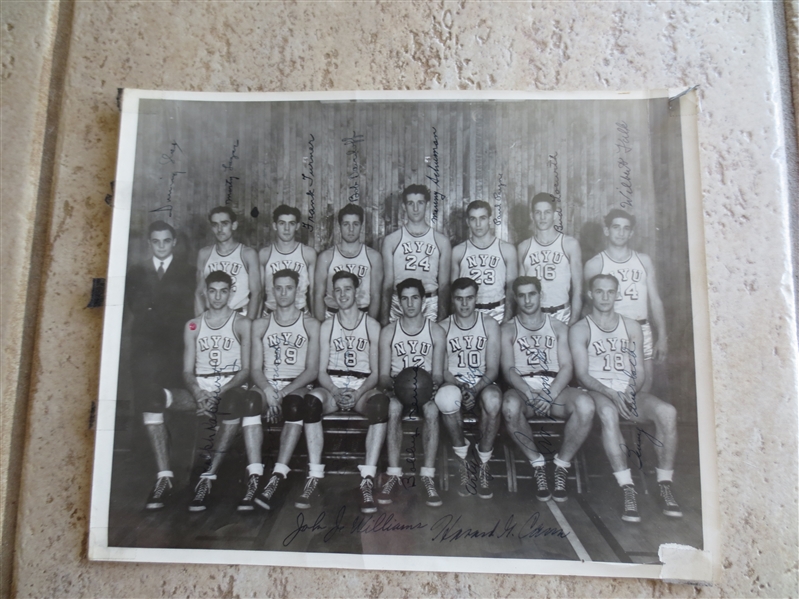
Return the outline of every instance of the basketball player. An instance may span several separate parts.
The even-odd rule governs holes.
[[[401,421],[404,407],[397,395],[402,390],[394,388],[394,378],[407,368],[417,368],[425,370],[432,378],[434,396],[438,386],[443,383],[446,338],[442,328],[423,315],[425,288],[421,280],[411,278],[401,282],[396,286],[402,312],[400,318],[382,329],[379,342],[379,388],[389,395],[390,399],[387,439],[388,466],[387,473],[388,478],[376,498],[379,504],[391,504],[394,490],[401,485],[402,469],[400,465],[400,456],[402,436]],[[435,462],[439,436],[438,407],[431,397],[421,396],[415,399],[414,409],[421,413],[424,419],[422,433],[424,464],[420,471],[420,478],[426,494],[426,504],[431,507],[441,506],[442,502],[435,488]]]
[[[646,378],[641,391],[649,393],[653,380],[653,358],[659,361],[665,359],[667,351],[667,340],[664,308],[658,291],[653,262],[648,255],[633,251],[629,246],[636,221],[635,217],[620,209],[612,209],[605,218],[604,233],[607,239],[607,249],[585,263],[585,282],[597,274],[611,274],[619,280],[620,286],[616,299],[615,312],[623,316],[636,320],[641,326],[643,337],[643,362]],[[652,320],[656,330],[657,341],[653,344],[652,328],[648,319],[651,307]]]
[[[498,378],[500,358],[500,328],[496,321],[485,313],[475,310],[479,291],[478,285],[473,279],[463,277],[454,280],[451,286],[453,313],[439,324],[444,330],[446,337],[447,366],[444,370],[444,380],[460,389],[460,396],[439,391],[435,399],[459,462],[460,485],[457,493],[463,497],[475,494],[484,499],[490,499],[493,495],[490,489],[489,461],[492,455],[494,442],[499,429],[502,394],[495,382]],[[480,438],[476,446],[476,467],[467,461],[470,445],[464,435],[461,411],[473,412],[479,397]],[[455,400],[449,405],[445,402],[451,396]],[[478,212],[484,213],[485,209],[481,207]]]
[[[544,312],[541,306],[542,300],[541,282],[535,277],[521,276],[514,281],[513,287],[518,313],[514,319],[502,326],[501,357],[502,371],[509,386],[504,395],[502,409],[507,430],[519,449],[531,463],[536,484],[536,496],[539,501],[548,501],[553,497],[559,503],[567,500],[566,481],[571,462],[590,431],[593,422],[594,406],[590,396],[582,390],[568,386],[574,370],[569,349],[568,327],[553,316]],[[550,493],[545,469],[546,461],[543,454],[536,445],[528,419],[537,418],[566,420],[562,445],[554,456],[554,490]]]
[[[492,208],[486,201],[474,200],[467,207],[467,222],[469,229],[469,239],[453,248],[451,281],[465,276],[473,279],[478,285],[476,309],[491,316],[500,324],[510,318],[513,311],[511,285],[517,274],[517,257],[516,248],[511,244],[497,239],[491,231],[491,220]]]
[[[213,271],[222,271],[227,273],[233,281],[229,300],[231,309],[239,311],[250,319],[256,318],[259,312],[261,287],[257,256],[255,250],[235,241],[232,235],[238,226],[236,213],[228,206],[217,206],[210,211],[208,217],[216,241],[214,245],[202,248],[198,254],[197,269],[197,286],[195,296],[195,316],[200,316],[206,308],[207,301],[204,297],[206,287],[205,279]]]
[[[257,485],[263,470],[260,453],[261,423],[261,400],[259,394],[245,389],[249,373],[251,321],[230,308],[229,302],[233,283],[231,275],[216,269],[206,277],[205,297],[209,307],[204,313],[186,324],[184,334],[184,382],[196,401],[198,414],[205,419],[203,430],[207,433],[206,439],[213,452],[208,458],[210,463],[196,485],[194,498],[189,505],[189,512],[206,510],[212,484],[222,461],[241,424],[248,461],[248,483]]]
[[[148,245],[152,253],[145,263],[132,266],[127,273],[125,294],[126,314],[126,330],[130,330],[131,348],[131,378],[133,397],[137,410],[141,410],[143,420],[158,469],[156,483],[145,505],[149,511],[163,508],[173,489],[173,473],[170,466],[167,441],[168,435],[164,417],[167,405],[174,396],[172,390],[182,387],[182,329],[185,322],[193,316],[194,269],[190,265],[175,259],[173,252],[177,242],[174,228],[162,221],[155,221],[148,227]],[[192,408],[193,400],[187,407]]]
[[[368,313],[374,319],[379,318],[383,271],[382,259],[378,252],[362,243],[360,237],[364,219],[364,209],[356,204],[349,203],[338,212],[338,221],[341,233],[341,244],[323,251],[319,256],[316,264],[314,314],[320,322],[334,313],[338,309],[333,289],[332,278],[338,271],[347,271],[356,274],[359,280],[356,296],[357,308]]]
[[[556,200],[550,193],[539,193],[534,196],[531,202],[531,215],[534,226],[534,236],[518,245],[519,271],[521,275],[537,277],[542,287],[542,312],[553,315],[556,319],[568,325],[574,324],[580,318],[582,305],[582,263],[580,246],[576,239],[558,232],[554,227],[555,223]]]
[[[426,186],[415,184],[405,188],[402,195],[407,221],[402,227],[385,238],[382,251],[384,276],[383,283],[383,303],[381,307],[383,325],[396,321],[402,313],[400,302],[395,290],[399,283],[409,278],[421,279],[424,287],[422,316],[435,322],[448,316],[447,303],[449,299],[449,281],[451,258],[451,247],[448,239],[427,224],[426,214],[431,198],[430,191]]]
[[[300,226],[301,214],[297,208],[283,204],[274,209],[272,227],[276,234],[273,243],[266,246],[259,251],[258,257],[262,270],[265,294],[264,296],[266,313],[276,310],[273,277],[278,270],[288,269],[296,271],[299,277],[295,302],[298,310],[310,312],[310,299],[313,295],[313,285],[312,274],[315,268],[316,258],[315,250],[295,239],[296,233]]]
[[[569,338],[578,380],[589,392],[595,403],[602,427],[603,444],[617,482],[623,491],[624,499],[623,521],[640,522],[635,490],[627,460],[626,445],[620,431],[619,416],[634,423],[655,422],[655,437],[638,428],[638,439],[644,434],[653,444],[658,457],[657,478],[660,492],[659,499],[663,514],[672,517],[681,517],[682,513],[672,494],[672,479],[677,440],[677,413],[673,406],[648,393],[642,392],[645,375],[640,366],[639,348],[643,347],[643,336],[640,325],[634,320],[616,313],[614,308],[620,283],[613,275],[597,274],[588,281],[588,294],[593,304],[591,313],[571,328]]]
[[[252,350],[253,361],[252,380],[264,398],[265,419],[272,423],[278,423],[282,414],[284,424],[281,432],[279,452],[271,477],[261,493],[254,498],[255,503],[264,509],[271,510],[273,497],[280,483],[284,481],[290,470],[288,465],[304,428],[309,448],[309,474],[302,494],[295,504],[300,509],[309,507],[318,482],[324,475],[324,467],[310,451],[313,428],[318,423],[321,428],[322,406],[320,400],[308,394],[308,388],[317,378],[319,359],[319,322],[298,307],[296,299],[301,279],[297,271],[292,269],[282,269],[273,273],[272,292],[276,310],[254,323]]]
[[[389,410],[389,398],[377,390],[379,363],[377,349],[380,332],[380,323],[359,309],[356,302],[360,281],[356,274],[347,270],[341,270],[332,275],[332,290],[336,303],[336,312],[321,325],[320,340],[319,385],[310,393],[321,400],[323,414],[352,410],[368,418],[369,425],[367,433],[365,463],[357,466],[362,476],[359,491],[360,512],[373,513],[377,511],[373,493],[377,464],[386,434]],[[312,462],[320,463],[323,446],[323,434],[321,421],[313,425],[306,424],[306,437]]]

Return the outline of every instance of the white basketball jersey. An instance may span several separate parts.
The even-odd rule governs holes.
[[[613,261],[604,251],[600,254],[602,261],[601,273],[613,275],[619,282],[619,287],[616,299],[615,312],[622,315],[635,320],[644,320],[648,318],[648,298],[647,273],[637,252],[632,251],[630,257],[624,262]]]
[[[396,321],[394,334],[391,343],[391,376],[395,377],[404,369],[410,367],[420,367],[432,374],[433,346],[430,320],[425,319],[422,329],[415,335],[409,335],[402,329],[401,320]]]
[[[304,316],[302,312],[294,322],[286,326],[277,323],[274,313],[270,317],[269,323],[262,339],[264,360],[263,365],[264,375],[268,382],[293,380],[305,370],[308,341],[308,334],[304,324]]]
[[[477,304],[490,304],[505,300],[506,264],[500,250],[500,241],[496,237],[494,242],[485,249],[481,249],[474,245],[471,241],[467,240],[464,255],[460,263],[460,276],[472,278],[478,285]]]
[[[242,369],[241,354],[241,344],[234,330],[234,324],[237,313],[233,312],[224,324],[217,328],[211,327],[206,321],[206,312],[202,315],[195,347],[195,375],[229,374],[237,372]]]
[[[588,372],[590,376],[602,381],[612,381],[620,383],[624,386],[628,383],[632,372],[631,351],[629,340],[629,335],[623,318],[619,316],[617,325],[613,331],[606,331],[600,328],[588,315],[587,318],[590,334],[588,348]],[[643,363],[643,355],[639,359]],[[614,385],[607,385],[616,388]]]
[[[553,328],[550,315],[545,313],[543,325],[537,329],[529,329],[522,324],[516,316],[513,320],[515,331],[513,339],[514,363],[517,373],[522,376],[547,373],[553,375],[559,371],[558,348],[558,340]]]
[[[356,291],[356,304],[358,308],[363,309],[368,308],[370,301],[371,270],[372,266],[369,260],[365,245],[362,245],[359,253],[351,258],[343,256],[337,247],[333,247],[333,257],[327,274],[325,300],[327,308],[337,309],[338,307],[334,298],[332,278],[335,273],[343,270],[355,274],[359,280],[359,285]]]
[[[571,286],[571,269],[569,260],[563,248],[563,240],[564,236],[561,232],[551,244],[544,245],[539,244],[533,235],[530,241],[530,246],[524,260],[523,274],[527,276],[535,276],[540,280],[542,289],[542,308],[550,308],[560,306],[569,303],[569,293]]]
[[[274,297],[274,273],[284,269],[293,270],[299,274],[299,281],[296,292],[295,305],[299,310],[305,310],[307,303],[307,291],[309,287],[309,276],[308,267],[302,253],[303,244],[297,243],[295,249],[287,254],[280,253],[273,244],[264,272],[265,305],[268,310],[274,311],[277,307]]]
[[[354,329],[348,329],[341,324],[338,314],[334,314],[331,330],[329,356],[327,370],[328,374],[342,376],[362,374],[367,375],[371,374],[370,361],[370,341],[367,328],[367,314],[361,314],[360,320]]]
[[[482,313],[476,312],[477,318],[475,324],[467,329],[460,328],[455,321],[455,315],[449,317],[446,332],[448,371],[460,381],[470,386],[474,386],[485,374],[488,348],[487,339]]]
[[[222,271],[230,275],[233,281],[228,306],[235,311],[247,306],[249,299],[249,277],[247,268],[241,257],[243,244],[239,244],[229,255],[224,256],[218,253],[216,245],[214,245],[203,270],[204,278],[214,271]]]
[[[434,293],[438,290],[438,276],[440,252],[435,240],[434,230],[430,227],[426,233],[418,237],[410,234],[404,226],[401,229],[401,239],[393,254],[394,286],[406,279],[413,278],[421,280],[427,294]]]

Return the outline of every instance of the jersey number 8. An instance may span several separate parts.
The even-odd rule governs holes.
[[[615,367],[615,370],[621,372],[625,371],[626,367],[625,358],[623,354],[619,353],[612,354],[606,354],[604,357],[604,362],[603,371],[612,371]]]

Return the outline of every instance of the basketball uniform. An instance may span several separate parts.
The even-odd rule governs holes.
[[[247,267],[242,258],[243,245],[239,244],[230,254],[224,256],[218,253],[216,245],[214,245],[203,270],[204,278],[214,271],[222,271],[230,275],[233,281],[228,306],[234,310],[246,310],[249,300],[249,277]]]
[[[340,388],[358,389],[371,373],[370,360],[370,349],[371,345],[367,327],[367,314],[361,314],[360,320],[354,329],[348,329],[341,324],[338,314],[334,314],[329,342],[330,347],[327,371],[336,386]]]
[[[293,323],[283,326],[277,323],[275,316],[271,314],[268,326],[262,338],[263,352],[263,369],[265,378],[276,389],[280,391],[299,376],[306,369],[306,358],[309,336],[304,324],[304,316],[302,312]]]
[[[478,312],[475,324],[467,329],[463,329],[456,324],[454,316],[450,316],[446,328],[446,334],[448,370],[458,381],[471,387],[481,380],[486,371],[487,352],[488,350],[487,337],[483,321],[484,315]]]
[[[264,272],[265,306],[268,312],[274,311],[277,307],[274,297],[274,273],[280,270],[287,269],[297,272],[299,276],[295,301],[295,306],[300,310],[305,311],[307,303],[307,293],[309,286],[309,277],[308,266],[302,253],[303,244],[298,242],[294,250],[286,254],[281,253],[273,244]]]
[[[356,290],[356,304],[358,308],[365,311],[370,305],[371,266],[366,249],[363,243],[360,251],[356,256],[349,258],[342,255],[337,246],[333,248],[333,257],[328,271],[326,283],[326,291],[324,299],[328,311],[332,313],[337,311],[338,307],[333,295],[333,285],[332,278],[335,273],[341,271],[347,271],[357,275],[360,284]]]
[[[653,340],[651,326],[648,321],[648,292],[647,279],[648,275],[638,253],[632,250],[629,259],[623,262],[617,262],[611,259],[607,253],[603,251],[600,255],[602,261],[601,274],[611,274],[619,280],[619,286],[615,306],[615,312],[619,314],[638,321],[642,326],[644,347],[643,352],[644,359],[653,359]]]
[[[513,320],[515,330],[512,341],[514,354],[514,369],[525,381],[534,392],[542,392],[546,394],[559,370],[558,349],[558,342],[556,334],[552,326],[551,315],[545,313],[543,324],[537,329],[529,329],[522,324],[516,316]]]
[[[217,328],[211,327],[206,321],[206,314],[202,315],[195,347],[195,374],[199,386],[204,390],[212,393],[217,392],[241,369],[241,344],[234,330],[234,323],[237,315],[234,311],[223,325]]]
[[[501,323],[504,317],[506,274],[506,264],[500,250],[500,240],[496,238],[487,248],[481,249],[474,245],[471,241],[467,240],[464,255],[459,265],[460,276],[465,276],[473,279],[479,286],[477,296],[477,310],[486,313]]]
[[[440,256],[440,252],[436,242],[434,230],[430,226],[426,233],[420,236],[413,236],[402,226],[400,241],[393,255],[394,287],[405,279],[414,278],[421,280],[424,286],[423,311],[425,318],[436,321],[438,310],[438,276]],[[395,292],[392,298],[390,313],[390,323],[396,320],[402,315],[399,299]]]
[[[396,322],[394,333],[391,342],[391,376],[396,377],[403,369],[411,367],[419,367],[432,374],[433,352],[433,346],[431,326],[431,321],[426,319],[422,328],[416,335],[409,335],[403,329],[400,321]]]
[[[633,366],[631,358],[634,353],[635,347],[630,347],[629,334],[623,318],[619,316],[617,326],[611,331],[606,331],[600,328],[588,315],[586,319],[590,330],[588,349],[588,372],[590,376],[618,392],[624,392],[629,388],[633,371]]]
[[[523,262],[523,275],[536,277],[540,280],[542,289],[542,311],[549,314],[553,314],[559,320],[568,324],[570,317],[570,301],[569,294],[571,287],[571,270],[569,258],[563,248],[564,235],[560,233],[553,242],[545,245],[538,243],[534,235],[530,240],[530,245]]]

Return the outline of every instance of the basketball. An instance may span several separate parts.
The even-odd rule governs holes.
[[[394,380],[394,389],[396,396],[405,407],[414,407],[418,410],[426,403],[432,399],[433,383],[431,375],[425,370],[419,367],[409,367],[401,371]]]

